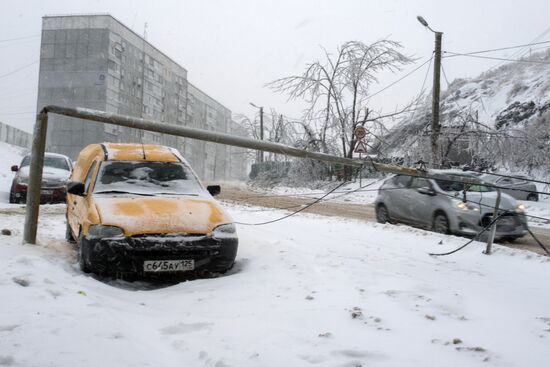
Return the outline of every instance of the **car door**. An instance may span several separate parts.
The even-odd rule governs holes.
[[[432,184],[428,179],[419,177],[414,177],[410,184],[410,188],[407,192],[407,198],[409,202],[409,215],[412,222],[424,226],[431,226],[432,216],[435,206],[435,197],[418,191],[419,188],[425,188],[435,192]]]
[[[411,178],[410,176],[398,175],[393,178],[391,187],[389,187],[386,196],[387,200],[386,205],[390,214],[392,218],[402,221],[409,221],[408,210],[407,190],[409,190],[409,186]]]
[[[88,213],[88,207],[89,205],[91,185],[95,176],[95,172],[98,164],[96,160],[93,160],[84,178],[85,190],[85,196],[72,195],[68,195],[68,200],[67,204],[68,208],[68,220],[74,234],[78,237],[82,224],[87,217]]]
[[[500,178],[496,180],[496,185],[503,188],[501,188],[501,192],[504,193],[508,194],[513,197],[517,199],[519,191],[515,190],[513,190],[514,186],[514,181],[510,178],[504,177]]]

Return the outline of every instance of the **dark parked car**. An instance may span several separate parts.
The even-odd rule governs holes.
[[[483,185],[483,181],[479,180],[479,184],[467,186],[461,183],[451,181],[453,176],[465,176],[471,179],[476,179],[475,175],[460,171],[440,171],[441,179],[430,179],[398,175],[386,180],[380,190],[375,202],[376,217],[379,223],[394,222],[401,222],[430,229],[442,233],[472,236],[478,233],[491,222],[497,195],[495,189]],[[512,240],[521,237],[527,233],[527,225],[523,205],[517,203],[515,199],[503,192],[499,209],[508,211],[497,222],[496,237]]]
[[[519,200],[538,201],[539,198],[536,185],[525,176],[521,175],[515,175],[512,177],[501,177],[489,174],[480,175],[480,179],[498,186],[506,188],[500,190]]]
[[[68,157],[60,154],[50,153],[45,153],[42,182],[41,187],[41,194],[40,203],[60,203],[65,202],[66,194],[65,186],[72,170],[72,163]],[[16,173],[12,183],[9,199],[10,203],[26,203],[27,190],[29,178],[30,155],[26,155],[19,166],[15,165],[11,167],[11,170]]]

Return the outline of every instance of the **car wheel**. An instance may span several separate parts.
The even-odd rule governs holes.
[[[528,195],[527,198],[528,201],[538,201],[538,196],[535,194],[532,193]]]
[[[434,218],[433,222],[433,226],[432,228],[434,232],[445,234],[449,234],[450,230],[449,221],[447,217],[444,213],[437,213]]]
[[[390,222],[390,218],[388,210],[385,205],[381,204],[377,206],[376,211],[376,216],[377,222],[383,224],[388,223]]]
[[[65,238],[68,243],[74,243],[76,242],[73,235],[70,227],[68,221],[66,223],[66,229]]]
[[[78,242],[78,259],[80,268],[82,272],[86,273],[90,273],[91,269],[89,265],[89,260],[88,256],[89,250],[88,245],[85,240],[84,242],[84,237],[82,233],[79,235]]]

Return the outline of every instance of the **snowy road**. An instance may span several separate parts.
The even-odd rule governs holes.
[[[550,356],[550,296],[547,279],[550,268],[550,259],[527,252],[497,246],[493,256],[481,255],[482,244],[476,243],[451,257],[432,258],[426,252],[450,250],[463,243],[464,239],[435,234],[415,229],[310,215],[299,215],[268,226],[239,226],[240,250],[234,271],[220,278],[196,280],[162,288],[145,283],[100,281],[81,273],[76,264],[74,249],[63,241],[64,227],[63,206],[44,206],[39,230],[40,246],[20,245],[24,212],[17,209],[4,209],[0,214],[1,227],[14,230],[12,236],[0,236],[0,295],[0,365],[27,366],[305,366],[309,365],[328,366],[546,366]],[[265,213],[251,207],[228,206],[236,221],[256,222],[284,215],[282,211]]]
[[[235,203],[266,207],[262,210],[267,211],[271,208],[287,208],[289,213],[311,203],[323,194],[318,192],[313,196],[291,196],[297,192],[287,192],[282,196],[275,194],[251,191],[250,188],[226,184],[222,188],[221,198]],[[371,222],[376,222],[374,207],[373,203],[377,195],[376,190],[366,192],[359,192],[353,195],[345,196],[338,194],[339,198],[333,201],[323,201],[308,208],[303,212],[348,218]],[[529,226],[538,239],[550,250],[550,220],[535,218],[529,218]],[[511,243],[500,241],[503,245],[513,248],[529,250],[539,254],[547,254],[529,234]],[[544,218],[550,218],[550,201],[545,198],[539,202],[523,202],[527,209],[527,213]]]

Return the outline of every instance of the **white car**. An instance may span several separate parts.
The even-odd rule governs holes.
[[[72,162],[67,156],[54,153],[45,153],[44,160],[43,174],[41,188],[41,194],[40,203],[61,203],[66,201],[66,190],[65,185],[72,172]],[[11,170],[16,173],[12,183],[9,199],[10,203],[26,203],[26,198],[29,178],[30,162],[30,155],[26,155],[19,166],[15,165],[11,167]]]

